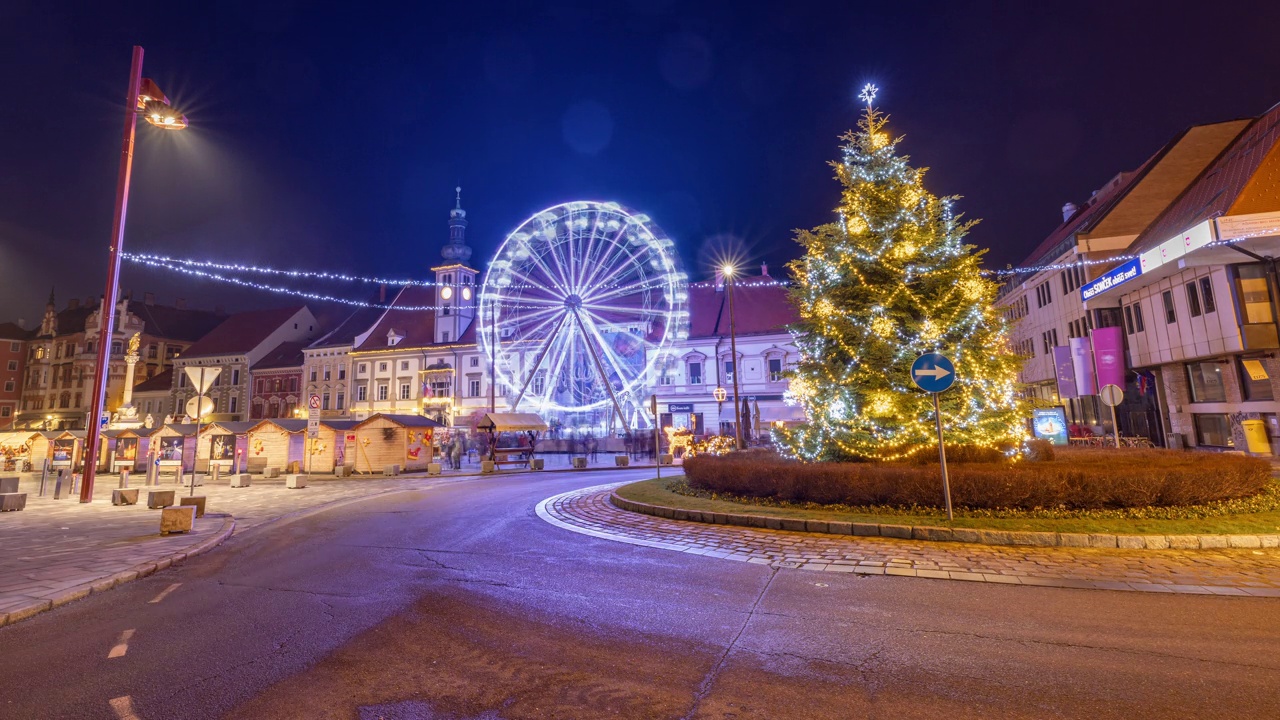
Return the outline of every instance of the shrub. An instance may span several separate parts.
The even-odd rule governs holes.
[[[1085,509],[1191,505],[1253,496],[1263,491],[1270,477],[1270,465],[1266,460],[1232,455],[1156,450],[1129,450],[1058,448],[1051,459],[1036,462],[966,463],[948,464],[954,505],[975,509],[1050,508]],[[691,487],[718,493],[786,501],[857,506],[940,506],[943,498],[937,465],[898,463],[804,463],[760,455],[731,454],[723,457],[700,456],[686,460],[684,469]]]
[[[1025,452],[1027,461],[1036,462],[1043,462],[1055,460],[1055,451],[1054,446],[1051,442],[1041,439],[1033,439],[1027,443]]]

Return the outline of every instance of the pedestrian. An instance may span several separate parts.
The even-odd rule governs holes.
[[[461,438],[456,438],[452,446],[451,454],[453,470],[461,470],[461,461],[463,449],[463,442]]]

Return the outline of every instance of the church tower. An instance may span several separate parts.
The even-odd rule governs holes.
[[[57,333],[57,318],[56,303],[54,290],[52,287],[43,318],[40,331],[38,335],[44,337],[54,337]]]
[[[445,344],[454,343],[468,328],[476,316],[475,308],[478,303],[476,281],[477,271],[467,265],[473,251],[466,243],[465,234],[467,223],[465,210],[461,208],[460,194],[462,189],[457,186],[455,206],[449,213],[449,242],[440,250],[445,264],[432,268],[437,285],[435,295],[436,302],[435,343]]]

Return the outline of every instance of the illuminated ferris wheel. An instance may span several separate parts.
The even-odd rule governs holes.
[[[687,276],[681,271],[672,241],[646,216],[634,213],[614,203],[574,202],[553,206],[529,218],[507,237],[496,253],[481,287],[479,335],[484,353],[495,358],[497,378],[514,410],[548,414],[616,412],[624,427],[636,427],[645,417],[638,411],[651,384],[654,368],[674,341],[687,337]]]

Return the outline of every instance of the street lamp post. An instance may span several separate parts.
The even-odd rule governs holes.
[[[134,46],[127,94],[122,149],[118,178],[106,284],[99,311],[98,340],[88,425],[86,429],[84,479],[81,486],[80,503],[92,502],[97,457],[101,434],[101,416],[105,406],[111,345],[118,291],[118,283],[128,201],[137,118],[141,111],[152,125],[168,129],[186,128],[186,118],[168,106],[167,100],[152,81],[142,79],[143,47]]]
[[[738,354],[736,350],[736,329],[734,309],[733,280],[736,269],[733,265],[726,264],[722,269],[726,279],[726,288],[729,311],[729,317],[733,371],[732,377],[735,414],[735,449],[742,449],[743,445],[742,436],[741,411],[741,403],[739,395],[739,381]]]

